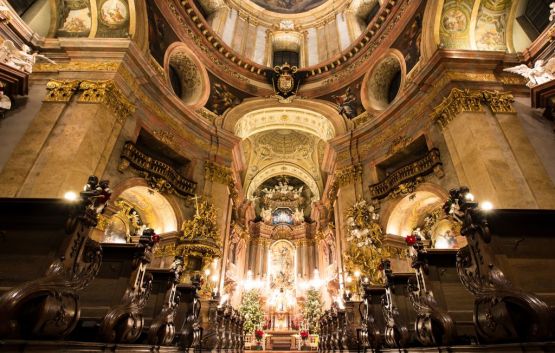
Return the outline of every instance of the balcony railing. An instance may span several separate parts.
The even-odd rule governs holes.
[[[385,197],[402,184],[408,181],[410,181],[418,177],[432,173],[437,167],[442,165],[439,150],[434,148],[435,149],[430,150],[426,156],[412,163],[402,167],[388,175],[384,180],[376,184],[370,185],[370,189],[371,197],[380,199]]]
[[[126,161],[135,169],[141,172],[141,173],[149,183],[153,183],[165,190],[174,191],[183,196],[187,196],[194,195],[196,187],[196,183],[184,177],[172,167],[167,164],[152,157],[141,151],[131,142],[127,142],[122,149],[121,157],[122,161]]]

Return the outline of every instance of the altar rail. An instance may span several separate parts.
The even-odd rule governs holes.
[[[476,203],[464,201],[468,188],[451,190],[451,196],[445,208],[462,222],[461,234],[466,237],[469,245],[459,250],[426,249],[419,237],[412,247],[412,265],[415,273],[394,273],[388,260],[382,262],[385,284],[381,286],[363,286],[363,300],[359,302],[346,301],[343,305],[336,303],[320,317],[320,352],[363,351],[428,351],[426,347],[449,347],[447,351],[488,351],[519,352],[543,346],[543,342],[552,341],[555,337],[555,282],[552,277],[555,272],[555,236],[552,223],[555,218],[555,210],[481,210]]]

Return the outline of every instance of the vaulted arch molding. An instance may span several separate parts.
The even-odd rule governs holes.
[[[294,99],[291,103],[279,103],[276,99],[257,98],[246,100],[241,104],[228,111],[218,122],[223,129],[234,133],[243,139],[259,132],[275,129],[291,129],[310,133],[326,141],[337,136],[341,136],[347,132],[347,122],[338,112],[336,107],[330,102],[315,100]]]
[[[313,195],[313,201],[316,201],[320,199],[320,187],[314,178],[310,174],[310,173],[297,165],[285,162],[280,162],[268,166],[257,173],[250,181],[246,189],[247,191],[247,198],[252,200],[254,191],[265,181],[273,177],[280,176],[293,176],[303,181],[310,189]]]

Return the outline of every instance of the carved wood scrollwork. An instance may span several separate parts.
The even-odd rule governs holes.
[[[366,348],[368,347],[374,350],[378,349],[382,346],[383,342],[383,337],[377,324],[376,319],[371,311],[372,299],[371,289],[368,285],[364,285],[364,294],[363,303],[360,308],[361,317],[362,319],[361,332],[360,339],[362,347]]]
[[[455,326],[452,317],[446,312],[440,308],[436,300],[432,291],[427,289],[423,274],[427,273],[426,251],[420,237],[417,237],[417,242],[413,245],[412,266],[415,270],[416,274],[416,283],[412,282],[409,283],[409,298],[417,314],[415,322],[415,328],[416,336],[419,342],[426,346],[435,345],[448,345],[452,343],[457,336]]]
[[[146,265],[151,262],[152,250],[154,242],[150,233],[145,230],[139,241],[139,246],[143,248],[144,252],[134,261],[135,268],[131,276],[131,281],[123,296],[121,303],[109,311],[103,319],[100,325],[100,337],[107,342],[132,343],[138,339],[143,329],[144,319],[142,313],[152,289],[152,275],[146,272]]]
[[[383,260],[382,263],[384,275],[386,279],[386,292],[382,299],[382,305],[384,318],[386,323],[384,337],[385,344],[390,347],[405,347],[410,340],[410,336],[409,331],[405,324],[401,320],[399,312],[392,298],[392,275],[391,264],[389,260]]]
[[[481,339],[488,342],[505,341],[524,341],[544,339],[550,337],[550,311],[549,306],[535,295],[513,287],[495,261],[494,255],[488,244],[492,240],[486,212],[479,209],[478,204],[470,200],[468,187],[450,190],[450,198],[444,206],[446,212],[462,223],[461,234],[467,237],[468,245],[460,250],[457,255],[457,270],[462,283],[475,297],[474,312],[474,321],[477,332]]]
[[[97,214],[101,213],[111,194],[107,181],[99,182],[97,177],[91,175],[83,192],[81,192],[79,201],[75,203],[73,210],[66,224],[67,241],[60,257],[51,264],[44,277],[18,286],[3,294],[0,298],[0,337],[47,338],[62,338],[68,335],[75,327],[80,316],[79,296],[77,292],[84,289],[96,276],[100,268],[102,257],[102,250],[99,244],[89,238],[89,230],[97,225]]]
[[[180,299],[180,296],[177,290],[177,285],[179,284],[183,270],[183,256],[176,256],[171,268],[173,276],[171,277],[170,287],[167,292],[164,305],[160,313],[153,321],[150,326],[148,334],[148,342],[152,345],[170,345],[173,341],[175,337],[175,327],[174,320]]]

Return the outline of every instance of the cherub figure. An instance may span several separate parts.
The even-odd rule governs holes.
[[[535,63],[533,68],[529,68],[527,65],[523,64],[513,67],[504,69],[504,71],[518,74],[528,79],[529,80],[526,86],[532,88],[555,79],[555,58],[551,58],[546,62],[543,60],[537,60]]]
[[[5,40],[0,47],[0,62],[22,71],[29,73],[32,73],[32,66],[36,63],[37,59],[42,59],[54,64],[55,62],[43,55],[36,53],[31,53],[31,48],[24,44],[20,51],[11,40]]]

